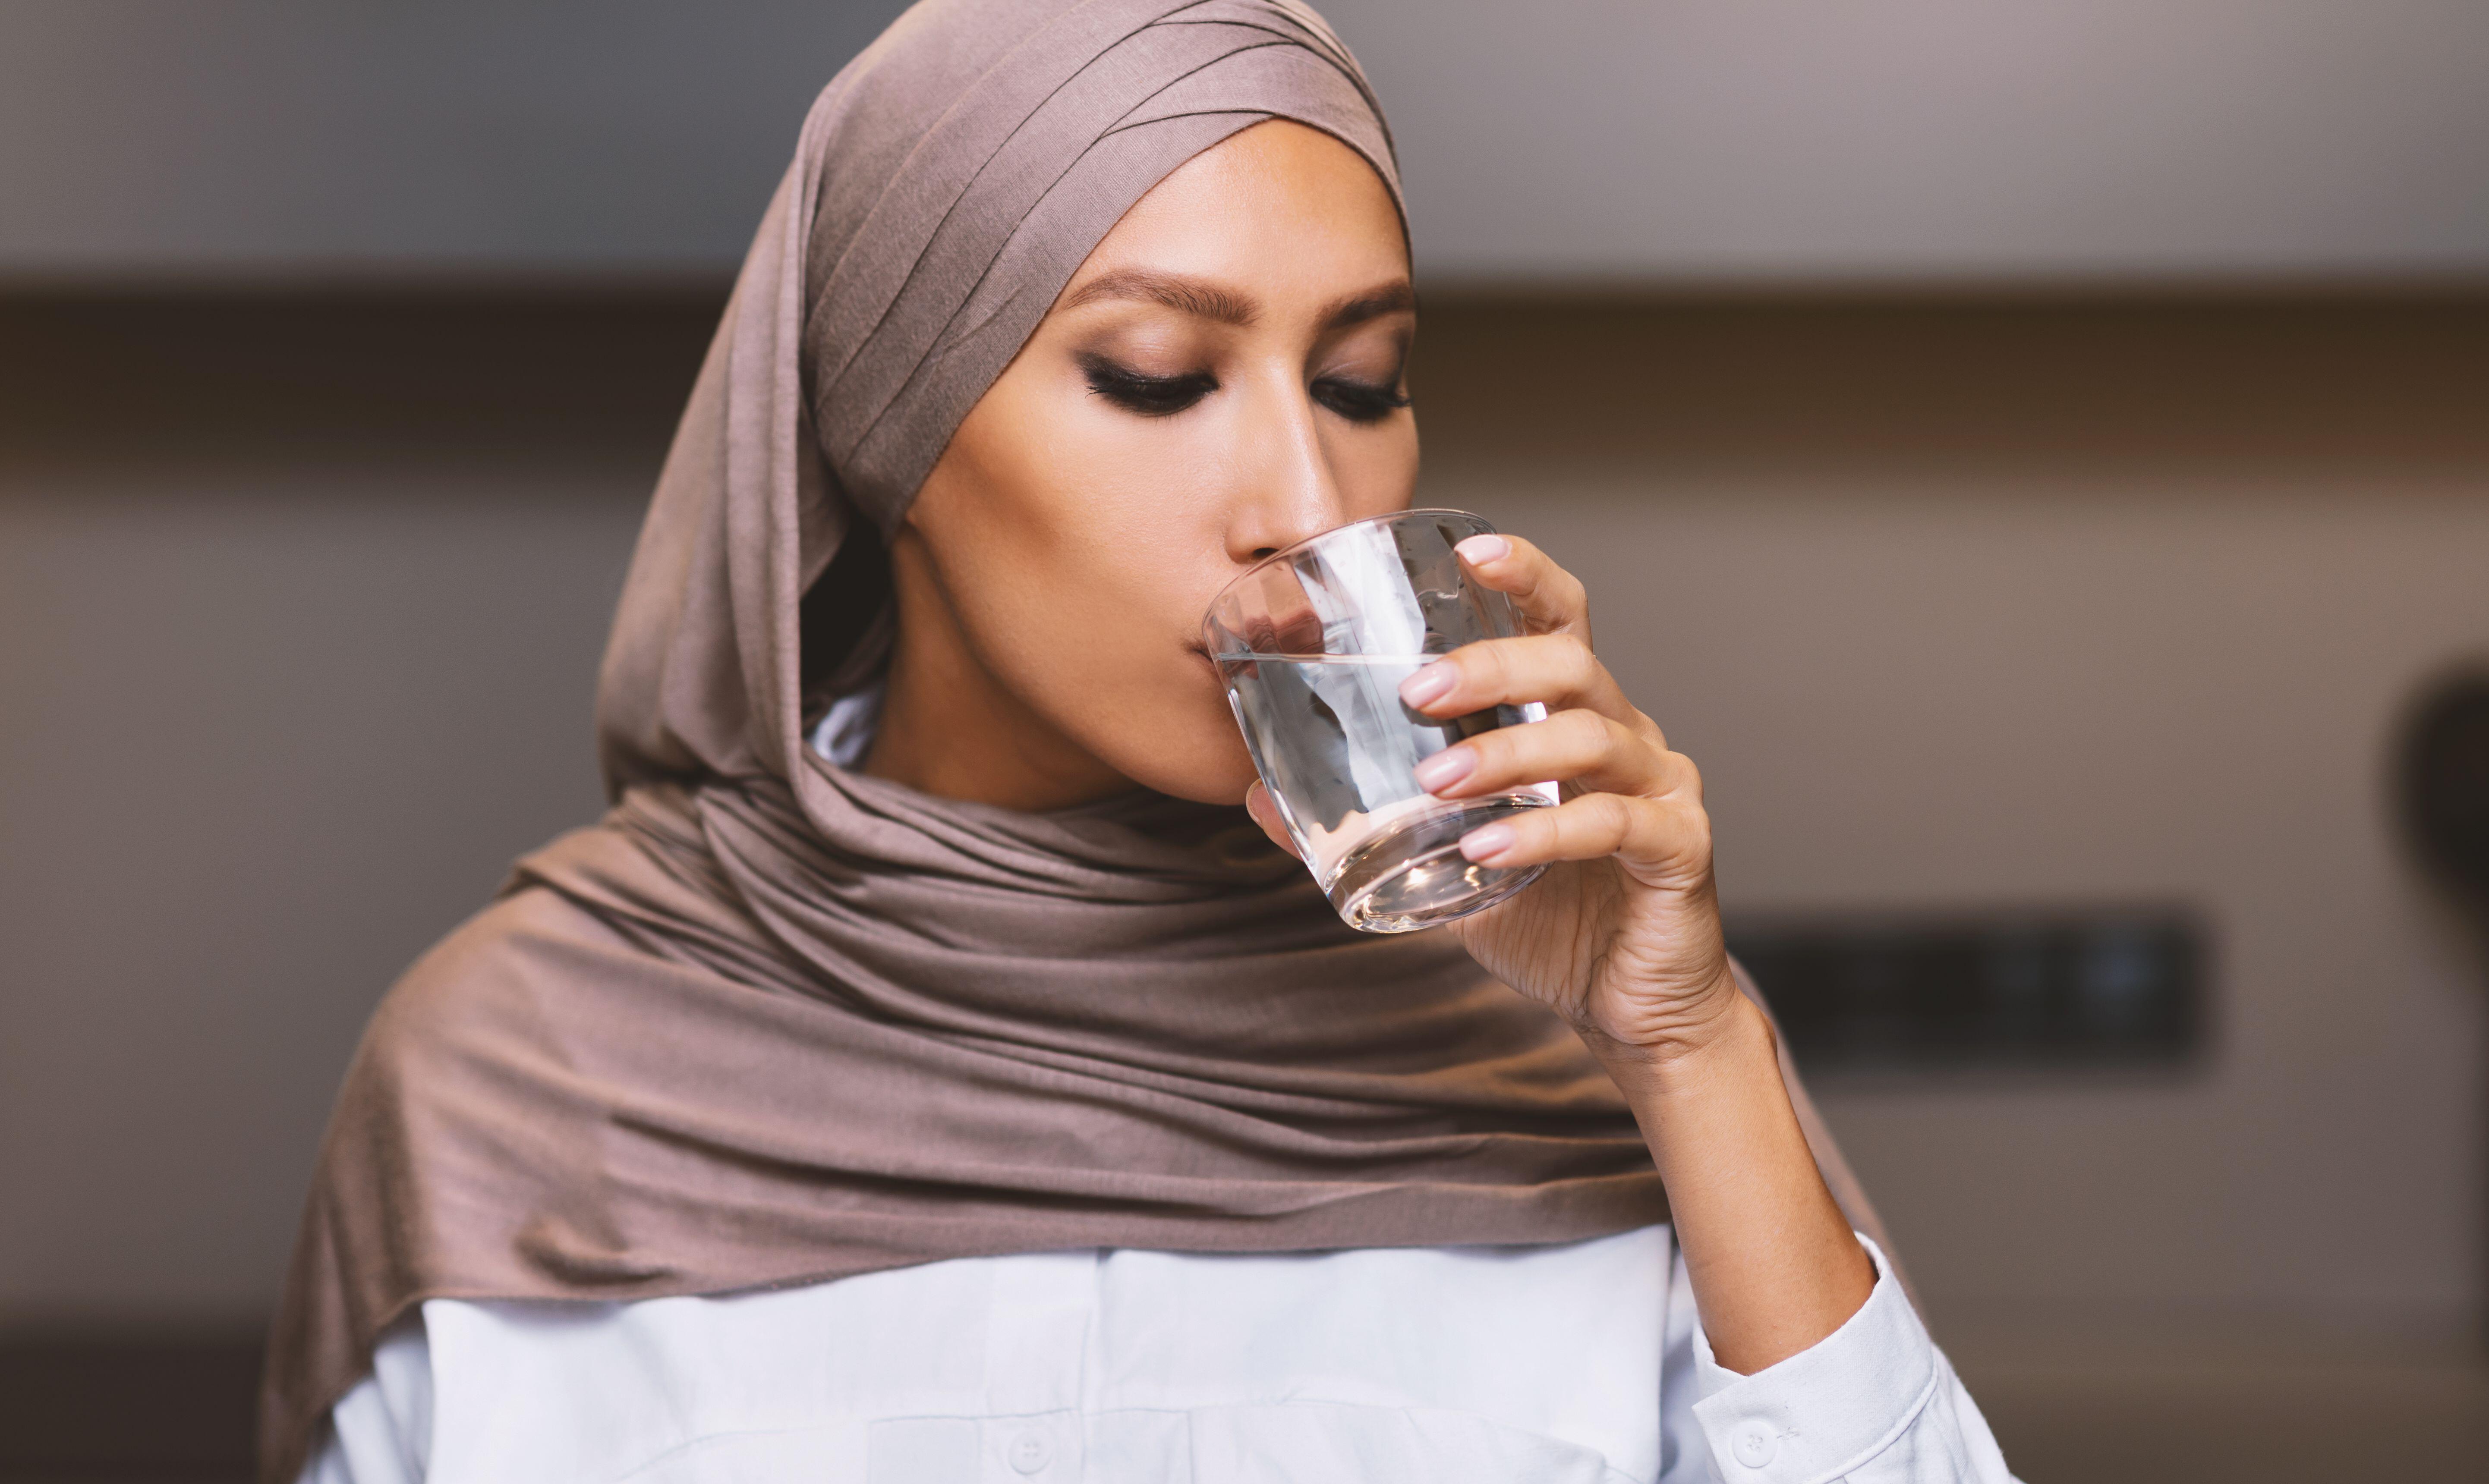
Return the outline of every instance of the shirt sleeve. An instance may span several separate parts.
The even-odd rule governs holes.
[[[1935,1347],[1877,1244],[1860,1235],[1877,1274],[1868,1300],[1842,1327],[1812,1347],[1750,1376],[1719,1366],[1698,1324],[1692,1333],[1694,1401],[1691,1408],[1719,1480],[1736,1484],[2016,1484],[1987,1423],[1943,1354]]]
[[[298,1484],[422,1484],[428,1471],[433,1406],[433,1385],[427,1336],[418,1312],[391,1329],[375,1352],[373,1370],[332,1408],[324,1438],[300,1476]]]

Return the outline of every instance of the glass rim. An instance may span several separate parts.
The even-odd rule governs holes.
[[[1473,534],[1495,533],[1497,528],[1488,519],[1472,511],[1441,506],[1413,506],[1344,523],[1302,537],[1260,559],[1221,586],[1204,611],[1200,626],[1207,641],[1215,614],[1228,595],[1268,568],[1293,557],[1306,549],[1340,532],[1359,527],[1398,521],[1420,516],[1457,516],[1477,523],[1481,528]]]

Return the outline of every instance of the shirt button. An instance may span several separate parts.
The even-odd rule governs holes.
[[[1023,1432],[1014,1439],[1008,1449],[1008,1460],[1014,1470],[1024,1475],[1033,1475],[1045,1470],[1051,1461],[1052,1449],[1049,1440],[1043,1432],[1032,1430]]]
[[[1749,1469],[1760,1469],[1768,1465],[1776,1455],[1778,1441],[1772,1429],[1760,1419],[1750,1419],[1737,1426],[1732,1438],[1732,1452],[1739,1463]]]

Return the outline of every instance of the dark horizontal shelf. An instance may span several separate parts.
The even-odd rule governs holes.
[[[2489,464],[2489,284],[2163,290],[1655,292],[1645,285],[1551,290],[1426,289],[1413,378],[1431,466],[1532,483],[1550,468],[1611,462],[1655,481],[1754,468],[1827,470],[1847,480],[1985,470],[2264,471],[2478,471]],[[0,469],[163,465],[183,470],[326,459],[380,466],[589,459],[653,476],[727,296],[725,279],[581,277],[535,280],[0,286]]]
[[[2199,1056],[2205,1042],[2209,950],[2199,918],[2179,907],[2117,907],[1969,915],[1793,917],[1731,922],[1729,940],[1780,1019],[1794,1058],[1809,1070],[2180,1066]]]
[[[257,1331],[207,1332],[67,1326],[0,1331],[0,1481],[142,1480],[155,1484],[243,1484],[252,1473],[256,1399],[263,1349]]]

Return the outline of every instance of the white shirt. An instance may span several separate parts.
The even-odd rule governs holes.
[[[1878,1279],[1862,1310],[1814,1348],[1747,1378],[1714,1363],[1668,1226],[1545,1246],[1365,1249],[1281,1255],[1205,1255],[1116,1248],[956,1260],[763,1294],[592,1305],[434,1299],[382,1341],[370,1375],[339,1402],[301,1484],[1687,1484],[1707,1479],[1745,1484],[2012,1484],[1988,1426],[1870,1241]],[[883,694],[879,683],[837,700],[811,739],[823,756],[851,768],[870,746]]]
[[[1814,1348],[1749,1377],[1713,1361],[1668,1226],[1585,1241],[1530,1247],[1388,1248],[1265,1256],[1104,1249],[948,1261],[769,1293],[600,1304],[433,1300],[383,1340],[373,1372],[341,1401],[302,1484],[1683,1484],[1703,1479],[1748,1484],[2011,1484],[1988,1428],[1870,1241],[1878,1278],[1863,1309]]]

